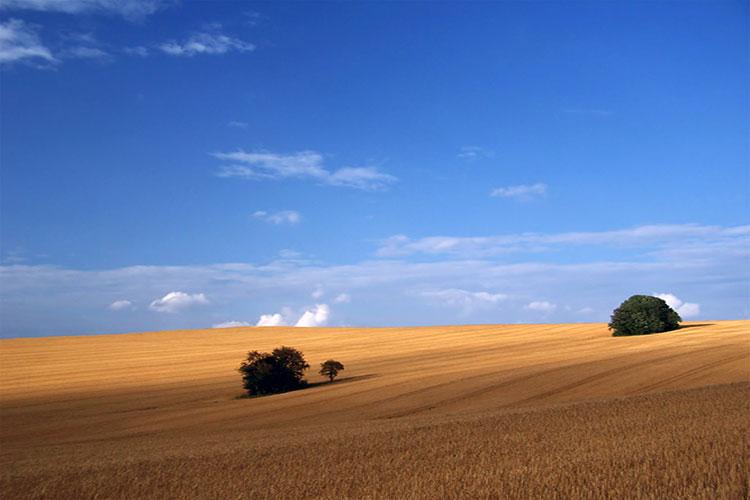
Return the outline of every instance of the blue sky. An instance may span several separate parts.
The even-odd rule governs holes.
[[[750,118],[747,2],[252,3],[139,0],[6,0],[0,9],[1,195],[0,336],[8,337],[207,327],[226,323],[355,326],[476,323],[605,321],[619,303],[633,293],[662,294],[689,320],[750,317]]]

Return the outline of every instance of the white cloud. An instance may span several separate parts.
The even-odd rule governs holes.
[[[533,301],[525,306],[525,308],[531,310],[546,313],[550,313],[555,311],[557,307],[556,304],[551,303],[547,301]]]
[[[311,293],[311,297],[316,300],[321,298],[325,294],[325,290],[321,287],[319,286]]]
[[[721,251],[731,251],[744,255],[750,242],[750,225],[727,228],[689,224],[678,225],[650,225],[621,230],[582,232],[550,233],[520,233],[491,236],[464,237],[434,236],[412,239],[404,235],[395,235],[382,241],[376,255],[385,257],[404,256],[417,254],[436,255],[442,254],[467,258],[485,257],[518,253],[534,253],[554,251],[571,247],[590,246],[646,248],[652,251],[669,252],[668,257],[696,257],[705,252],[708,246],[715,247]]]
[[[493,197],[510,198],[525,201],[531,200],[535,197],[539,197],[544,196],[547,192],[548,186],[543,183],[535,183],[537,184],[525,185],[520,185],[494,188],[489,195]]]
[[[246,327],[251,326],[250,324],[246,322],[236,321],[229,321],[225,322],[212,325],[212,328],[229,328]]]
[[[330,174],[322,167],[323,159],[321,154],[314,151],[303,151],[291,154],[280,154],[264,152],[254,152],[250,153],[239,150],[231,153],[212,153],[215,158],[243,164],[244,165],[231,165],[222,167],[217,174],[220,177],[240,177],[250,179],[268,179],[303,178],[324,179]]]
[[[117,311],[121,310],[130,309],[133,307],[133,303],[131,301],[127,300],[117,300],[113,302],[107,307],[111,310]]]
[[[432,299],[436,299],[440,303],[448,306],[461,308],[466,313],[470,313],[476,309],[489,308],[495,307],[508,299],[508,295],[500,293],[492,293],[484,291],[471,291],[455,288],[448,289],[421,291],[422,296]]]
[[[688,303],[683,301],[671,293],[661,293],[653,295],[663,300],[684,319],[694,317],[700,315],[700,305],[696,303]]]
[[[106,13],[118,15],[131,19],[137,19],[152,14],[163,6],[172,2],[172,0],[3,0],[0,4],[0,9],[11,10],[28,10],[66,13],[70,14],[91,13]]]
[[[480,158],[490,158],[494,157],[494,151],[478,146],[462,146],[457,156],[464,160],[474,160]]]
[[[275,313],[271,314],[262,314],[255,326],[261,327],[266,326],[282,326],[286,324],[286,323],[281,313]]]
[[[264,211],[256,211],[251,215],[255,218],[274,225],[289,224],[296,224],[300,222],[301,218],[300,214],[296,211],[290,210],[283,210],[275,213],[271,213]]]
[[[304,312],[295,325],[297,327],[310,327],[325,326],[330,316],[330,309],[328,305],[324,304],[318,304],[312,309]]]
[[[214,157],[231,163],[221,167],[215,175],[226,178],[235,177],[253,180],[268,180],[295,179],[312,180],[323,184],[367,190],[373,190],[382,189],[397,181],[396,177],[380,171],[375,167],[345,167],[335,171],[331,171],[325,168],[323,162],[323,155],[315,151],[308,150],[289,154],[280,154],[268,152],[246,152],[241,149],[233,152],[223,153],[211,153]]]
[[[42,44],[35,28],[18,19],[11,19],[6,22],[0,24],[0,64],[6,64],[25,60],[32,61],[45,61],[50,64],[58,61],[48,48]]]
[[[331,185],[349,187],[366,190],[376,190],[385,188],[398,180],[394,176],[381,172],[376,167],[345,167],[333,172],[327,177],[326,182]]]
[[[147,308],[140,308],[112,323],[112,314],[100,306],[124,298],[145,305],[168,290],[199,290],[221,307],[225,317],[244,318],[246,314],[277,310],[280,302],[298,307],[309,302],[310,292],[323,283],[328,291],[345,291],[358,299],[346,307],[346,323],[362,326],[391,326],[409,324],[448,324],[456,321],[456,311],[438,300],[426,300],[421,291],[453,289],[508,294],[508,301],[473,309],[471,321],[489,323],[526,321],[542,313],[523,308],[531,301],[543,300],[559,306],[554,312],[555,321],[607,321],[611,312],[627,297],[642,290],[676,291],[700,304],[701,315],[719,319],[750,318],[750,297],[747,286],[750,281],[750,227],[680,225],[646,227],[588,233],[535,233],[527,244],[531,249],[542,241],[563,252],[561,256],[523,251],[517,255],[489,253],[486,241],[478,247],[461,248],[459,253],[432,254],[425,261],[394,258],[365,260],[347,264],[326,264],[317,260],[273,257],[268,263],[227,263],[185,266],[133,266],[109,269],[85,270],[48,265],[0,265],[0,335],[10,336],[116,332],[176,328],[199,328],[216,321],[213,308],[196,308],[186,315],[150,314]],[[617,251],[578,252],[580,245],[614,245]],[[303,311],[281,311],[280,316],[293,326]],[[580,256],[597,255],[589,260],[570,260],[570,249]],[[594,311],[584,317],[576,311],[587,306]],[[510,235],[514,242],[530,235]],[[571,305],[568,311],[561,304]]]
[[[250,125],[246,122],[240,121],[231,121],[227,123],[227,126],[235,128],[239,128],[244,129],[248,127]]]
[[[161,44],[158,48],[163,52],[169,55],[191,57],[197,55],[210,54],[208,55],[223,54],[231,51],[242,52],[249,52],[255,50],[255,45],[227,35],[217,32],[202,32],[191,35],[187,40],[181,42],[171,41]]]
[[[194,294],[190,294],[179,291],[171,292],[159,299],[152,301],[149,307],[153,310],[159,312],[174,313],[198,305],[204,305],[209,303],[206,297],[203,293]]]
[[[340,293],[342,294],[337,295],[334,300],[334,303],[350,303],[351,301],[351,297],[349,294],[345,293]]]

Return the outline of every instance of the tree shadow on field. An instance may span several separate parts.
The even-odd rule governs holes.
[[[333,381],[327,381],[311,382],[307,384],[306,388],[310,388],[315,387],[335,384],[335,385],[371,379],[378,376],[375,374],[366,374],[362,375],[354,376],[338,378]]]
[[[288,391],[268,394],[251,395],[245,394],[238,395],[233,399],[249,399],[262,398],[282,394],[301,391],[322,386],[343,384],[376,378],[378,374],[366,374],[355,376],[343,377],[330,381],[307,382],[304,386],[294,389]]]
[[[676,331],[682,330],[685,329],[703,327],[711,326],[716,325],[713,323],[695,323],[697,324],[681,325],[679,327]]]

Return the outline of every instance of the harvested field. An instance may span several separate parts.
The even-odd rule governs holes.
[[[6,498],[266,497],[285,498],[534,497],[538,498],[605,497],[746,498],[748,494],[748,415],[750,411],[750,321],[719,321],[693,324],[677,331],[642,337],[611,337],[604,324],[498,325],[372,329],[246,328],[0,341],[1,490]],[[268,350],[283,344],[301,349],[313,367],[331,356],[347,365],[339,380],[292,393],[252,399],[235,399],[242,392],[237,368],[246,350]],[[309,380],[324,382],[311,370]]]

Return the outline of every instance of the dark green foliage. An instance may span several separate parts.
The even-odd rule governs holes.
[[[302,379],[303,373],[309,366],[306,362],[302,353],[294,348],[283,346],[273,350],[271,354],[254,351],[249,352],[246,360],[242,362],[239,370],[242,374],[244,388],[248,395],[260,395],[284,392],[301,388],[308,383]]]
[[[608,327],[613,331],[613,336],[620,336],[639,335],[663,332],[677,329],[681,320],[680,316],[663,300],[657,297],[642,295],[634,295],[621,304],[613,313]]]
[[[331,359],[320,364],[321,368],[319,372],[320,375],[327,376],[331,382],[332,382],[337,375],[339,371],[344,370],[344,365],[336,360]]]

